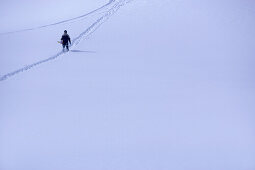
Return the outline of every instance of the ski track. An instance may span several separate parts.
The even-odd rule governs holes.
[[[104,15],[99,18],[92,24],[83,32],[78,36],[72,40],[72,43],[70,47],[70,51],[72,49],[81,42],[81,40],[85,39],[89,36],[95,31],[106,21],[115,13],[117,12],[120,7],[131,1],[132,0],[111,0],[110,3],[112,3],[116,2]],[[3,81],[9,78],[18,74],[19,73],[27,71],[34,67],[44,63],[48,62],[57,58],[63,55],[64,54],[68,54],[68,52],[64,52],[62,51],[48,58],[34,63],[23,67],[16,70],[8,73],[0,77],[0,81]],[[99,10],[97,9],[93,11],[95,12]],[[110,5],[109,3],[107,6]],[[99,8],[102,9],[102,8],[103,7]],[[105,5],[104,8],[106,7]]]
[[[18,33],[22,32],[35,30],[44,28],[57,25],[65,23],[76,20],[87,17],[88,16],[92,14],[94,14],[102,9],[106,8],[107,7],[112,4],[112,3],[116,1],[117,0],[110,0],[108,3],[88,13],[84,14],[80,16],[69,19],[68,19],[54,23],[49,24],[36,27],[23,29],[14,31],[0,33],[0,35],[5,35],[9,34]]]

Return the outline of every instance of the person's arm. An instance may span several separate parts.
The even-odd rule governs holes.
[[[71,40],[69,36],[68,35],[68,40],[71,45]]]

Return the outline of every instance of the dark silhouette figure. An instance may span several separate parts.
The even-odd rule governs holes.
[[[71,45],[71,41],[69,35],[68,35],[66,30],[65,30],[63,35],[62,36],[61,41],[62,39],[63,51],[65,47],[66,47],[69,52],[69,46],[68,41]]]

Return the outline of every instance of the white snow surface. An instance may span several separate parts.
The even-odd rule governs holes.
[[[255,110],[254,106],[255,96],[254,60],[255,28],[255,2],[251,0],[121,0],[104,1],[94,0],[50,1],[26,0],[2,0],[0,8],[0,51],[0,170],[140,170],[255,170]],[[58,42],[66,28],[72,40],[71,51],[62,53],[62,47]]]

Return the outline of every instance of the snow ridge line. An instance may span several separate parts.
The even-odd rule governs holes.
[[[68,19],[54,23],[49,24],[36,27],[24,29],[13,31],[0,33],[0,35],[4,35],[16,33],[22,32],[35,30],[48,27],[57,25],[65,23],[76,20],[83,18],[95,13],[96,12],[100,10],[105,8],[110,5],[117,0],[109,0],[109,2],[102,6],[88,13],[84,14],[80,16],[69,19]]]
[[[128,0],[120,0],[101,17],[98,19],[83,32],[77,37],[72,40],[73,43],[72,44],[70,47],[71,50],[73,48],[81,42],[81,40],[86,38],[90,35],[95,31],[116,12],[117,12],[119,8],[129,2],[131,2]],[[55,54],[55,55],[48,58],[34,63],[21,68],[16,70],[12,72],[10,72],[0,77],[0,81],[3,81],[19,73],[30,70],[32,68],[39,65],[50,61],[55,59],[64,54],[68,54],[67,53],[62,51]],[[112,0],[114,1],[116,0]]]

